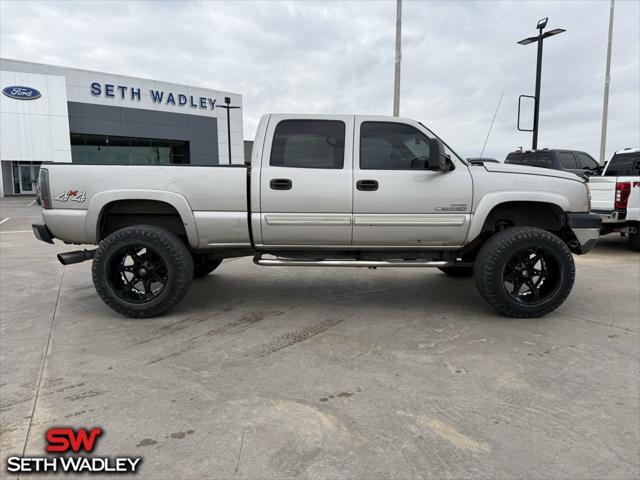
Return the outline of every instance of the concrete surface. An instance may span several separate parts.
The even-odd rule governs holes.
[[[225,261],[217,272],[194,284],[184,301],[169,314],[157,319],[133,320],[116,315],[99,300],[91,284],[89,262],[63,268],[54,255],[71,247],[45,245],[25,231],[39,215],[39,208],[23,198],[1,199],[0,234],[0,286],[1,290],[0,363],[1,476],[6,475],[6,456],[14,454],[43,455],[45,431],[51,426],[102,427],[105,431],[94,454],[144,456],[139,478],[572,478],[632,479],[640,477],[640,370],[640,255],[629,250],[624,238],[607,236],[591,254],[577,258],[577,278],[573,293],[557,312],[539,320],[515,320],[498,316],[478,295],[471,279],[452,279],[432,269],[345,269],[259,268],[248,259]]]

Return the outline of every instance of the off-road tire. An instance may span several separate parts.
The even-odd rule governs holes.
[[[638,252],[640,252],[640,223],[634,225],[635,229],[634,231],[629,233],[628,236],[628,240],[630,245],[632,249]]]
[[[575,267],[572,255],[565,243],[557,236],[547,231],[533,227],[512,227],[495,234],[487,240],[478,253],[474,267],[474,280],[480,295],[503,315],[518,318],[534,318],[543,316],[553,311],[561,305],[571,292],[575,277]],[[513,299],[507,290],[503,277],[507,263],[518,253],[528,248],[543,248],[555,263],[558,277],[557,284],[547,298],[533,305],[524,304]]]
[[[222,259],[212,259],[208,258],[205,254],[193,253],[192,255],[194,267],[194,278],[201,278],[206,276],[213,271],[222,263]]]
[[[135,318],[146,318],[161,315],[177,304],[184,296],[190,287],[193,277],[193,261],[190,253],[182,240],[174,234],[160,227],[148,225],[139,225],[121,229],[111,234],[100,243],[93,260],[92,271],[93,282],[97,292],[106,305],[118,313]],[[167,283],[157,297],[146,303],[135,303],[126,301],[116,294],[108,279],[108,264],[112,261],[119,250],[130,245],[142,245],[153,249],[166,265]]]
[[[461,266],[457,267],[438,267],[438,269],[447,275],[453,277],[459,278],[463,278],[473,276],[474,269],[473,266]]]

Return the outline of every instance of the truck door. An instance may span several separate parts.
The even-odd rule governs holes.
[[[268,125],[262,159],[260,186],[262,239],[265,247],[290,247],[314,245],[323,246],[350,246],[352,231],[352,184],[353,116],[326,116],[310,118],[272,115]]]
[[[354,183],[353,187],[354,207],[353,245],[377,247],[433,247],[462,245],[468,231],[472,205],[472,179],[467,166],[450,152],[455,169],[448,172],[428,170],[429,146],[429,131],[416,122],[405,120],[380,120],[375,118],[355,117]]]

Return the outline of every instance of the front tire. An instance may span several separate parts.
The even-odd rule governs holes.
[[[100,243],[93,260],[92,271],[93,282],[97,292],[103,301],[116,312],[130,317],[145,318],[161,315],[177,304],[185,295],[192,281],[193,275],[193,263],[190,253],[182,240],[172,233],[162,228],[148,225],[126,227],[111,234]]]
[[[532,227],[512,227],[494,234],[483,246],[477,255],[474,272],[476,287],[483,298],[503,315],[518,318],[532,318],[544,316],[559,307],[571,292],[575,276],[575,267],[572,255],[564,242],[557,236],[547,231]]]

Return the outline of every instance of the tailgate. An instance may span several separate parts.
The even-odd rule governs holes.
[[[591,193],[591,207],[592,211],[614,211],[615,188],[617,177],[598,177],[590,177],[588,185]]]

